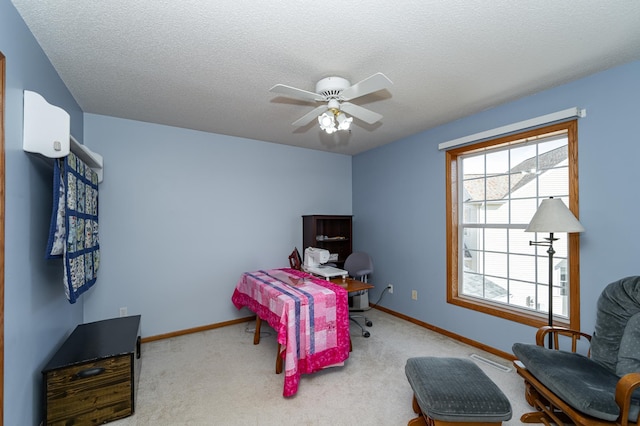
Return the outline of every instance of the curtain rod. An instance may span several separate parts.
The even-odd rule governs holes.
[[[459,138],[438,144],[438,149],[441,150],[477,141],[511,133],[517,131],[526,129],[563,120],[574,117],[586,117],[586,109],[582,109],[577,107],[567,109],[511,124]]]

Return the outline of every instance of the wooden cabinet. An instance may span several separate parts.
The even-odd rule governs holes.
[[[352,216],[342,215],[303,215],[303,250],[308,247],[316,247],[325,249],[332,253],[337,253],[338,257],[337,261],[330,261],[341,268],[344,264],[347,257],[352,251]]]
[[[100,424],[132,415],[135,410],[135,400],[141,364],[140,341],[140,315],[100,321],[79,325],[55,354],[43,370],[45,398],[45,425]]]

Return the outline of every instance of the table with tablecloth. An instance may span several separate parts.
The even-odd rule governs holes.
[[[283,356],[285,360],[284,396],[292,396],[297,392],[301,374],[309,374],[330,366],[342,363],[349,357],[349,347],[350,343],[349,326],[348,293],[344,288],[301,271],[288,268],[282,268],[243,273],[233,293],[232,302],[238,309],[246,307],[271,326],[277,333],[277,341],[284,349],[279,356]]]

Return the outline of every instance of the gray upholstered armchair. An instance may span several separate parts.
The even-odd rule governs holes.
[[[638,425],[638,415],[640,410],[640,331],[640,276],[625,278],[610,284],[604,289],[598,301],[595,331],[593,336],[577,331],[556,327],[542,327],[536,335],[536,345],[517,343],[513,345],[513,351],[518,359],[515,363],[516,369],[525,381],[525,395],[527,402],[539,411],[522,415],[521,421],[529,423],[571,423],[589,425]],[[590,340],[590,349],[586,356],[576,353],[577,342],[581,337]],[[550,332],[554,343],[552,350],[544,347],[545,338]],[[559,343],[571,340],[571,351],[560,350]]]

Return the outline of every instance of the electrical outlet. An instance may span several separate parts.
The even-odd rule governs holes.
[[[411,296],[412,300],[418,300],[417,290],[412,290]]]
[[[388,284],[387,288],[388,288],[390,294],[394,293],[393,292],[393,284]]]
[[[119,312],[119,316],[122,317],[127,316],[127,307],[120,307]]]

